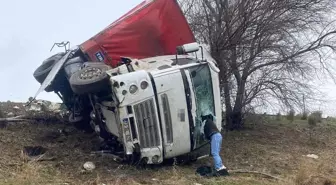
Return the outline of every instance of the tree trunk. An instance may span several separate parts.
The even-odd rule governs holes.
[[[229,78],[230,80],[230,75],[228,70],[228,66],[226,66],[226,62],[221,58],[221,54],[217,51],[216,50],[212,50],[212,52],[211,52],[215,60],[219,62],[218,64],[220,69],[220,73],[221,89],[224,93],[224,97],[225,111],[225,125],[226,131],[231,130],[232,120],[230,115],[232,114],[232,109],[230,93],[230,87],[229,82],[230,84]]]
[[[222,73],[221,78],[222,83],[223,87],[222,86],[224,93],[224,101],[226,110],[225,112],[225,116],[226,126],[225,124],[226,131],[233,130],[239,130],[243,128],[244,124],[242,117],[243,117],[243,106],[245,87],[245,81],[243,84],[242,81],[238,87],[237,96],[235,101],[234,108],[232,108],[231,101],[230,93],[229,78],[228,76]]]
[[[236,47],[232,47],[231,52],[231,59],[230,57],[232,71],[235,77],[237,84],[238,87],[236,97],[234,104],[234,108],[228,116],[231,122],[230,123],[230,130],[239,130],[243,128],[243,118],[242,120],[243,113],[242,108],[243,110],[243,105],[245,88],[246,78],[240,74],[239,69],[237,65],[237,51]]]
[[[231,104],[230,95],[229,82],[228,78],[224,76],[222,80],[223,80],[224,97],[225,109],[226,107],[225,115],[226,113],[225,118],[226,123],[225,125],[226,131],[231,130],[232,128],[232,118],[231,120],[232,108]]]
[[[243,77],[240,81],[238,80],[237,79],[238,88],[235,103],[231,116],[232,122],[232,129],[237,130],[243,129],[244,123],[243,119],[244,95],[246,83],[246,81]]]

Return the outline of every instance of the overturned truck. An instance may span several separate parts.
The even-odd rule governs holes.
[[[78,127],[94,130],[103,140],[110,152],[127,161],[140,162],[148,164],[159,164],[166,160],[174,159],[190,161],[208,155],[210,151],[208,150],[209,144],[201,133],[201,117],[210,114],[215,115],[217,127],[221,130],[221,104],[219,86],[218,70],[216,63],[196,41],[176,1],[170,0],[154,0],[144,2],[132,10],[98,34],[82,44],[64,53],[59,53],[47,59],[34,71],[34,76],[41,86],[36,96],[42,91],[55,92],[60,97],[71,113],[68,120]]]

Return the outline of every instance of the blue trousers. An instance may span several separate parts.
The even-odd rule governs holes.
[[[221,157],[219,156],[222,142],[222,135],[219,133],[217,133],[211,136],[211,154],[213,158],[214,162],[215,169],[217,170],[221,168],[223,166]]]

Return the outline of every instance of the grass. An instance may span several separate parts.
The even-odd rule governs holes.
[[[246,130],[223,133],[222,159],[227,167],[232,170],[241,169],[266,173],[279,177],[282,181],[266,178],[260,175],[244,174],[233,174],[229,177],[223,177],[207,179],[195,175],[195,170],[199,166],[212,163],[211,158],[203,159],[191,165],[183,166],[165,166],[159,167],[155,166],[142,169],[116,163],[107,156],[90,156],[91,149],[99,142],[94,136],[75,131],[68,135],[60,134],[59,130],[63,129],[65,125],[54,123],[26,123],[10,125],[0,130],[0,184],[37,185],[56,185],[77,184],[90,185],[139,184],[165,184],[208,185],[271,185],[275,184],[312,185],[325,185],[336,184],[336,161],[334,156],[336,145],[336,124],[325,122],[317,125],[314,131],[313,140],[309,140],[309,130],[307,121],[297,120],[292,123],[285,121],[268,120],[267,123],[258,123]],[[47,156],[56,159],[51,161],[28,162],[20,153],[24,146],[33,146],[38,145],[48,148]],[[91,172],[84,171],[81,166],[87,161],[93,161],[97,168]],[[320,157],[314,160],[305,156],[309,154],[315,154]]]

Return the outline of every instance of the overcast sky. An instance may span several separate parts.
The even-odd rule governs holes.
[[[101,0],[97,1],[83,0],[59,0],[55,1],[35,0],[4,0],[0,2],[0,101],[12,100],[13,101],[26,101],[28,97],[33,96],[39,87],[39,85],[35,80],[32,75],[35,69],[47,58],[53,54],[62,50],[57,48],[50,53],[50,50],[54,42],[70,41],[72,45],[78,45],[96,34],[136,5],[142,2],[142,0],[126,0],[122,1],[110,0]],[[37,98],[59,101],[58,97],[52,93],[42,93]]]
[[[122,1],[110,0],[88,1],[90,0],[59,0],[55,1],[35,0],[4,0],[0,2],[0,65],[0,101],[27,101],[28,97],[33,96],[40,86],[35,80],[32,75],[34,71],[41,63],[45,59],[53,54],[62,50],[57,48],[52,52],[49,51],[54,42],[70,41],[72,45],[76,45],[80,44],[103,29],[115,20],[142,1],[143,0],[126,0]],[[322,90],[326,93],[326,99],[330,99],[329,103],[321,105],[317,104],[315,109],[321,109],[328,115],[336,115],[336,110],[334,100],[336,100],[336,91],[335,84],[328,82],[321,85]],[[55,101],[60,101],[57,96],[52,93],[43,93],[38,96],[38,99],[45,99]]]

